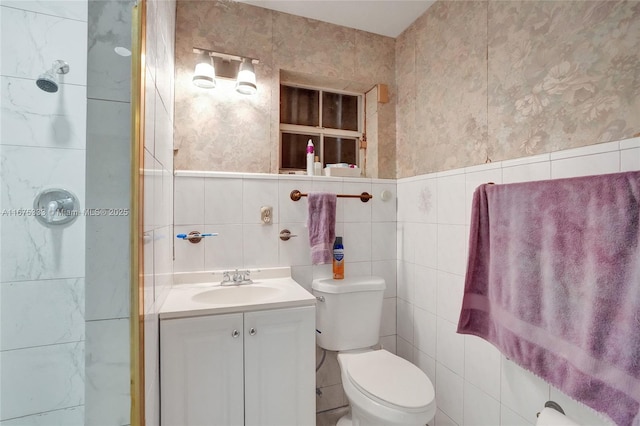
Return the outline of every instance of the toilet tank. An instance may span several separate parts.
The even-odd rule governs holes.
[[[335,351],[343,351],[370,347],[378,343],[385,282],[383,278],[374,276],[361,276],[359,277],[347,277],[341,280],[327,279],[317,279],[312,282],[312,292],[316,297],[321,298],[316,305],[317,344],[324,349]]]

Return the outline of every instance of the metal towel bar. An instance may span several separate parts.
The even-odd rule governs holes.
[[[363,202],[367,202],[374,197],[367,192],[364,192],[358,195],[356,194],[338,194],[337,197],[342,198],[359,198]],[[290,198],[294,201],[299,201],[301,197],[306,197],[309,195],[298,190],[293,190],[290,194]]]

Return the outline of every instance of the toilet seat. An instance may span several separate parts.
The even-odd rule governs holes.
[[[374,351],[350,355],[346,366],[346,375],[353,386],[369,398],[388,407],[410,412],[422,412],[434,402],[435,394],[432,384],[423,371],[411,363],[385,350]]]

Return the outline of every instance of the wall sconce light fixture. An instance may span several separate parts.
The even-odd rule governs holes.
[[[227,79],[236,81],[236,91],[242,94],[255,94],[257,90],[255,71],[253,65],[259,63],[258,59],[237,56],[224,53],[215,52],[199,48],[193,48],[193,52],[199,55],[199,59],[196,65],[192,80],[195,86],[209,89],[215,87],[217,78]]]
[[[214,63],[212,59],[207,55],[201,54],[198,62],[195,67],[194,76],[193,74],[192,80],[193,84],[199,87],[207,89],[215,88],[216,83],[215,78],[215,72]]]

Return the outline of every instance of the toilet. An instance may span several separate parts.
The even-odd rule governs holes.
[[[385,280],[376,276],[347,277],[343,280],[317,279],[312,282],[312,292],[317,297],[316,314],[317,342],[320,347],[332,351],[338,351],[338,361],[340,366],[343,387],[350,404],[351,412],[338,421],[337,426],[389,426],[393,425],[414,426],[423,426],[433,419],[436,411],[435,396],[433,385],[423,371],[413,364],[383,349],[373,350],[373,346],[378,344]]]

